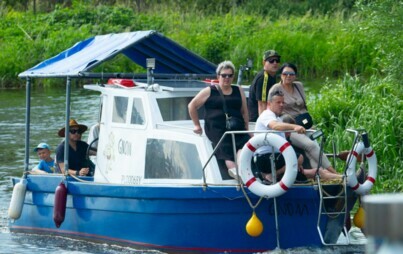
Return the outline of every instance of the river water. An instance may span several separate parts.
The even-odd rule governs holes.
[[[7,210],[11,198],[12,186],[10,178],[14,176],[21,177],[24,169],[25,139],[25,90],[0,90],[0,254],[23,253],[23,254],[56,253],[62,254],[73,253],[77,254],[96,253],[162,253],[157,251],[147,251],[104,244],[98,244],[52,236],[44,236],[9,233],[8,226]],[[65,113],[65,88],[34,88],[32,92],[31,107],[31,116],[30,169],[39,161],[32,149],[40,142],[47,142],[54,149],[62,140],[57,135],[58,130],[64,125]],[[98,114],[99,94],[95,92],[73,87],[72,92],[71,117],[77,119],[78,123],[90,126],[96,123]],[[301,248],[289,250],[277,250],[271,253],[365,253],[365,246],[361,245],[329,247],[320,249],[308,248]],[[353,229],[353,240],[357,243],[366,243],[359,230]],[[86,133],[84,133],[83,140],[87,139]],[[341,237],[341,243],[345,240]]]

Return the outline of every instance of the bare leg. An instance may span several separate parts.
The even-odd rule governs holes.
[[[330,166],[326,168],[329,172],[336,174],[338,174],[338,172],[331,166]]]
[[[226,160],[225,163],[228,169],[235,168],[236,166],[235,162],[234,161]]]
[[[322,180],[333,180],[338,179],[336,180],[342,179],[342,175],[333,173],[325,169],[321,168],[319,170],[319,174]],[[307,177],[308,178],[313,179],[315,176],[317,169],[304,169],[304,173]]]
[[[238,175],[236,169],[236,164],[235,162],[230,160],[226,160],[225,163],[228,170],[229,175],[233,178],[236,179],[238,178]],[[239,155],[240,157],[241,150],[238,150],[237,153],[237,160],[239,163]]]

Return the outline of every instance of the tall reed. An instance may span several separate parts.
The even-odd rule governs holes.
[[[343,79],[335,83],[327,83],[320,91],[320,96],[311,97],[308,103],[310,109],[318,123],[316,127],[324,129],[329,141],[333,140],[338,148],[338,151],[350,150],[353,139],[353,135],[344,131],[348,128],[354,129],[359,128],[364,128],[369,134],[371,145],[376,153],[378,160],[378,183],[375,187],[374,192],[399,192],[403,191],[403,172],[401,160],[403,157],[401,144],[403,143],[403,103],[402,99],[403,91],[403,87],[396,87],[393,81],[388,78],[380,78],[375,76],[368,80],[362,79],[356,76],[346,75]],[[327,149],[331,150],[331,142],[327,142]]]

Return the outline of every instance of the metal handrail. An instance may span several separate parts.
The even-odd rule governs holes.
[[[346,237],[347,241],[346,243],[326,243],[321,230],[320,225],[321,215],[339,215],[344,214],[343,222],[347,220],[347,209],[348,211],[347,202],[347,180],[346,173],[348,168],[351,161],[352,156],[349,156],[346,162],[345,170],[344,171],[343,180],[344,196],[339,195],[331,197],[323,197],[323,191],[319,175],[317,175],[317,180],[319,189],[320,199],[319,210],[318,217],[317,228],[322,244],[327,246],[344,245],[348,245],[352,244],[349,237],[347,228],[344,224],[343,230]],[[339,211],[341,212],[328,212],[323,209],[323,201],[326,199],[339,199],[341,198],[344,197],[344,208]],[[353,151],[355,146],[358,142],[362,134],[366,132],[366,130],[361,128],[362,129],[347,129],[348,132],[354,133],[354,139],[351,151]],[[334,149],[334,144],[333,147]],[[335,150],[334,153],[335,155]]]
[[[232,143],[235,161],[237,174],[239,175],[238,165],[237,161],[236,150],[234,139],[235,139],[235,135],[240,134],[247,134],[266,133],[291,133],[296,131],[278,131],[272,130],[256,131],[252,131],[248,130],[246,131],[226,131],[221,138],[214,149],[212,153],[209,157],[207,161],[204,165],[202,169],[203,175],[203,181],[205,185],[206,183],[205,170],[207,166],[210,162],[211,160],[214,156],[216,151],[227,135],[231,135],[232,137]],[[312,132],[309,130],[307,130],[307,132]],[[240,183],[240,180],[238,180],[238,183]]]

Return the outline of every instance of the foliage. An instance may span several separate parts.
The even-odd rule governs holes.
[[[374,42],[374,50],[371,54],[372,61],[380,62],[381,66],[379,70],[382,73],[391,75],[400,86],[403,85],[400,73],[403,67],[403,35],[402,31],[403,17],[403,1],[387,0],[370,1],[360,0],[357,4],[360,16],[367,17],[356,27],[355,31],[365,31],[366,36],[363,40],[370,40]]]
[[[230,58],[238,66],[243,65],[248,57],[255,61],[251,76],[261,68],[261,53],[270,48],[274,48],[280,52],[284,59],[296,63],[301,71],[302,79],[307,79],[330,77],[340,77],[343,73],[371,75],[379,71],[381,62],[374,59],[379,53],[373,49],[379,42],[379,37],[368,37],[367,29],[357,29],[357,24],[368,25],[367,21],[358,15],[352,15],[347,18],[344,9],[352,12],[352,1],[339,1],[333,5],[328,1],[324,1],[314,9],[312,4],[303,3],[297,4],[287,0],[288,12],[282,12],[285,4],[272,3],[271,12],[277,9],[282,15],[275,16],[271,14],[269,19],[265,16],[268,10],[259,15],[254,14],[249,4],[254,3],[259,6],[258,1],[223,1],[213,2],[217,9],[213,12],[210,1],[190,1],[182,6],[183,2],[179,0],[171,0],[156,4],[151,1],[75,1],[67,7],[58,4],[52,12],[35,15],[31,12],[19,12],[3,9],[0,24],[0,40],[5,50],[0,55],[0,86],[19,84],[16,78],[17,74],[43,60],[50,57],[71,46],[76,42],[97,34],[141,30],[156,30],[175,40],[214,63]],[[105,70],[129,65],[122,59],[122,63],[114,62],[112,66],[104,66]],[[264,10],[268,8],[263,6],[255,9]],[[339,11],[332,14],[327,14],[335,9]],[[134,9],[126,8],[127,3]],[[108,2],[116,6],[107,6]],[[105,5],[90,5],[100,3]],[[138,9],[143,11],[132,11]]]
[[[321,89],[320,94],[311,100],[309,106],[314,115],[314,119],[319,121],[318,127],[326,131],[329,135],[329,140],[333,140],[340,151],[351,149],[351,145],[353,141],[353,135],[344,130],[351,129],[363,128],[369,133],[371,141],[371,145],[376,153],[378,160],[378,182],[383,184],[375,186],[375,192],[399,192],[403,191],[402,183],[403,179],[401,164],[401,158],[403,158],[403,153],[401,145],[403,142],[403,103],[402,98],[403,87],[397,87],[391,78],[372,77],[368,82],[357,77],[346,75],[345,78],[337,83],[328,83]],[[331,149],[331,143],[328,141],[328,149]]]
[[[281,1],[273,0],[267,0],[263,1],[259,0],[217,0],[213,1],[209,0],[166,0],[162,1],[148,0],[137,0],[133,1],[129,0],[56,0],[2,0],[3,7],[10,7],[16,10],[24,11],[35,8],[37,12],[50,12],[59,6],[68,7],[80,4],[84,4],[90,6],[96,6],[101,5],[114,6],[118,5],[133,9],[139,12],[164,11],[167,9],[173,9],[180,12],[194,12],[200,10],[204,13],[209,14],[213,16],[228,13],[229,10],[238,9],[243,9],[250,14],[255,15],[260,15],[269,16],[272,18],[277,18],[282,15],[303,15],[310,10],[314,14],[322,15],[334,12],[340,10],[347,12],[353,8],[355,0],[315,0],[305,1],[285,0]]]

